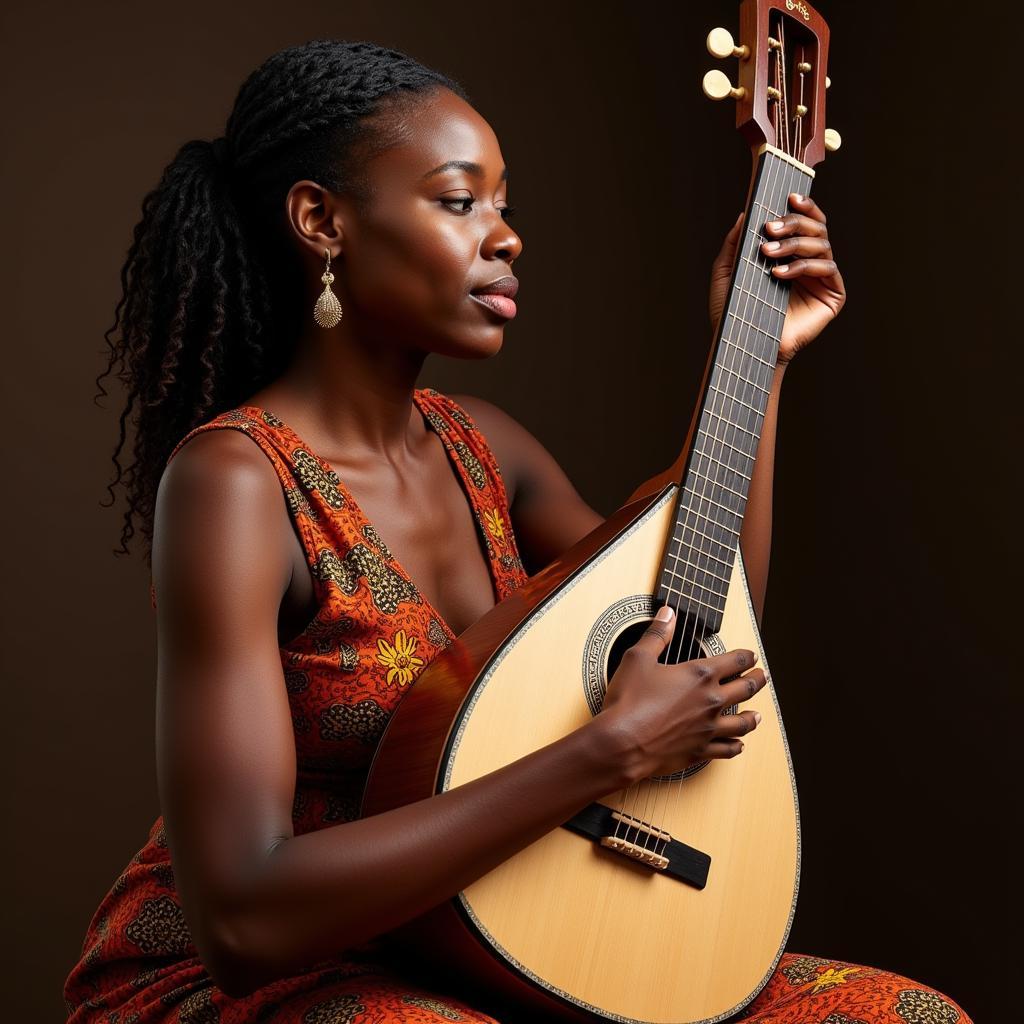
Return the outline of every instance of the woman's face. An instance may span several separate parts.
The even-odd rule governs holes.
[[[347,327],[361,339],[463,357],[485,357],[500,349],[505,325],[516,310],[514,302],[496,302],[505,314],[470,294],[501,278],[513,277],[511,265],[523,249],[519,236],[506,221],[508,182],[504,161],[493,129],[471,106],[447,89],[441,89],[402,117],[403,142],[370,159],[364,171],[373,196],[359,209],[343,199],[337,209],[341,231],[341,252],[332,265]]]

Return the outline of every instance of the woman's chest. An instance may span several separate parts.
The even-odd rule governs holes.
[[[372,576],[393,578],[438,614],[456,636],[494,607],[496,595],[492,564],[503,521],[500,513],[470,499],[444,461],[434,465],[434,472],[384,488],[364,480],[359,489],[358,507],[352,509],[347,534],[358,538],[357,545],[340,543],[338,556],[356,561],[355,571],[365,570],[367,589],[372,597]],[[279,620],[279,642],[283,643],[299,633],[320,607],[317,589],[300,537],[289,528],[293,565],[292,580],[282,602]],[[351,550],[366,541],[366,554]]]

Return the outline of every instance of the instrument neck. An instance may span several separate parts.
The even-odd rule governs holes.
[[[770,273],[777,261],[761,253],[764,223],[789,213],[789,193],[809,194],[814,172],[771,147],[763,147],[756,162],[735,263],[720,321],[716,329],[711,365],[698,406],[698,418],[680,487],[673,532],[667,546],[660,573],[657,603],[671,603],[680,614],[697,621],[700,634],[719,631],[760,436],[772,382],[789,298],[789,284]]]

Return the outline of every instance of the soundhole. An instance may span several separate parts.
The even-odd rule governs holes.
[[[659,657],[661,662],[676,664],[724,653],[725,649],[717,634],[709,633],[702,619],[697,616],[680,614],[671,640]],[[612,639],[606,662],[601,697],[603,702],[603,695],[620,664],[625,651],[639,640],[653,619],[653,598],[646,615],[629,623]],[[665,782],[689,778],[705,768],[711,761],[705,760],[693,764],[681,771],[666,775],[655,775],[650,777],[651,781]],[[738,707],[734,705],[721,712],[726,715],[737,713]],[[736,677],[735,674],[722,682]]]

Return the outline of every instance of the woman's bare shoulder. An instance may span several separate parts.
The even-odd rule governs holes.
[[[153,535],[153,569],[158,598],[162,583],[193,587],[233,587],[238,572],[254,560],[262,562],[277,590],[279,578],[287,584],[291,570],[287,510],[283,490],[273,466],[254,440],[231,428],[202,431],[184,443],[164,469],[156,495]]]

